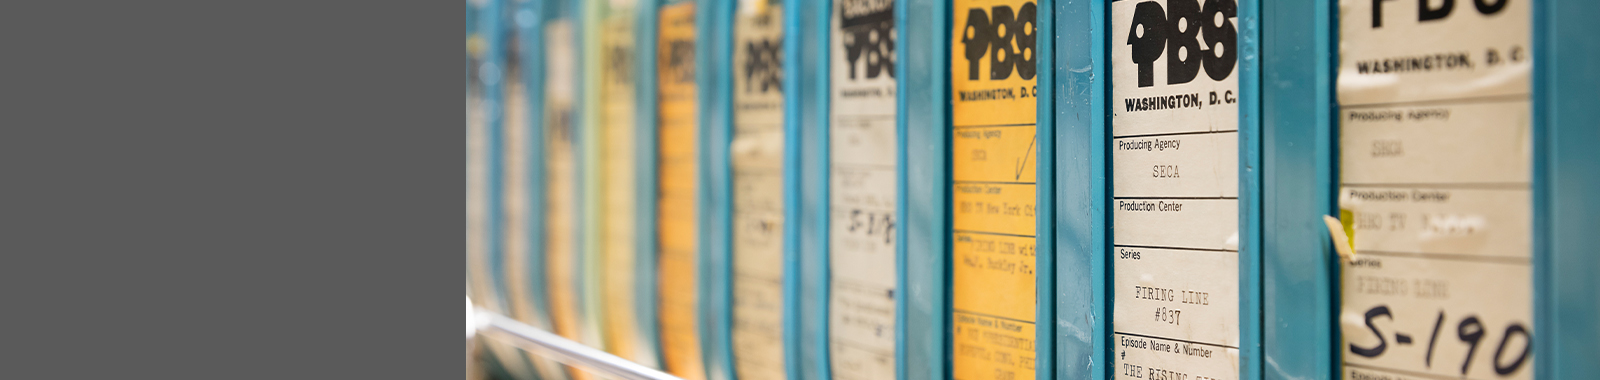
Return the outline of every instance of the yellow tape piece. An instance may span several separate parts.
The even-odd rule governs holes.
[[[1347,261],[1353,262],[1356,257],[1353,240],[1354,232],[1353,225],[1348,222],[1341,222],[1341,220],[1348,221],[1353,220],[1352,213],[1348,210],[1341,210],[1341,218],[1337,218],[1325,215],[1323,219],[1328,229],[1336,251],[1340,257]]]

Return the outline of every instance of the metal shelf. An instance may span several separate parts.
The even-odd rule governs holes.
[[[577,367],[611,378],[630,380],[682,380],[681,378],[659,371],[528,325],[514,319],[479,308],[468,311],[467,317],[473,324],[477,336],[504,342],[523,349],[540,356],[546,357],[566,365]]]

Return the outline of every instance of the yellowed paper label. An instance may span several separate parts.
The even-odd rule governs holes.
[[[600,97],[601,111],[598,116],[602,131],[602,233],[598,242],[601,246],[605,281],[603,289],[606,347],[608,351],[629,360],[655,366],[654,354],[641,345],[635,308],[637,237],[635,231],[636,211],[636,155],[638,142],[635,137],[635,104],[634,14],[630,3],[613,9],[604,22],[601,39]]]
[[[695,65],[695,4],[689,1],[661,7],[659,14],[658,76],[659,96],[658,162],[659,192],[657,213],[659,254],[659,309],[662,355],[668,372],[689,380],[705,379],[699,331],[697,285],[696,164],[697,148]]]
[[[1410,3],[1341,1],[1339,88],[1340,207],[1357,255],[1354,261],[1343,262],[1340,324],[1344,379],[1411,378],[1532,379],[1534,375],[1532,296],[1532,142],[1529,89],[1532,66],[1530,1],[1464,2],[1427,1]]]
[[[1340,208],[1358,256],[1342,266],[1341,314],[1343,377],[1347,379],[1418,377],[1490,379],[1534,379],[1531,252],[1532,244],[1532,145],[1529,79],[1532,63],[1529,1],[1397,3],[1342,1],[1340,28]]]
[[[1239,161],[1236,2],[1232,0],[1124,0],[1112,2],[1112,139],[1113,301],[1114,374],[1118,379],[1237,379],[1240,346],[1238,225]]]
[[[953,377],[960,379],[1035,379],[1036,339],[1035,326],[1037,299],[1035,264],[1037,141],[1036,137],[1037,103],[1037,5],[1030,1],[1000,0],[958,0],[954,2],[951,70],[953,137],[952,144],[953,220],[952,273]]]
[[[746,8],[736,13],[734,23],[734,64],[733,80],[734,134],[730,149],[733,168],[733,318],[732,335],[735,370],[740,379],[782,379],[786,376],[783,340],[783,229],[784,217],[783,155],[785,135],[783,127],[782,50],[783,4],[767,4],[761,9]]]
[[[896,36],[893,15],[894,2],[873,0],[847,0],[837,2],[831,18],[831,84],[829,237],[830,267],[829,337],[833,378],[845,380],[889,379],[895,377],[895,306],[897,275],[895,249],[897,198],[896,82],[894,77]]]

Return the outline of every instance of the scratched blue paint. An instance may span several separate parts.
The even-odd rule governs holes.
[[[1049,85],[1053,95],[1054,155],[1055,207],[1040,210],[1053,210],[1055,224],[1055,285],[1052,289],[1041,285],[1041,290],[1053,290],[1055,301],[1053,366],[1056,379],[1110,379],[1109,314],[1108,238],[1110,234],[1107,210],[1108,162],[1106,143],[1109,129],[1108,92],[1105,71],[1108,60],[1106,41],[1108,2],[1091,0],[1061,0],[1054,4],[1055,41],[1053,59],[1054,80]]]
[[[1250,378],[1338,378],[1337,265],[1321,216],[1335,214],[1335,109],[1333,83],[1335,2],[1280,2],[1249,0],[1240,3],[1241,47],[1241,122],[1247,124],[1254,141],[1240,141],[1260,150],[1240,168],[1254,195],[1248,205],[1256,221],[1250,235],[1241,236],[1241,245],[1261,247],[1250,251],[1260,271],[1249,291],[1259,299],[1248,306],[1241,301],[1241,312],[1250,312],[1256,327],[1254,346],[1244,353],[1249,363],[1243,372]]]
[[[1036,217],[1035,243],[1036,251],[1034,264],[1036,280],[1035,350],[1034,357],[1036,378],[1049,378],[1055,374],[1056,363],[1054,359],[1056,330],[1055,318],[1056,314],[1056,232],[1054,214],[1047,214],[1042,217]],[[1055,46],[1058,38],[1047,38],[1044,43],[1036,43],[1036,65],[1047,69],[1039,70],[1036,78],[1038,93],[1035,97],[1037,103],[1036,128],[1037,151],[1036,156],[1036,210],[1055,210],[1056,190],[1056,163],[1057,145],[1054,107],[1056,70],[1050,69],[1055,67]],[[1036,6],[1045,11],[1037,13],[1035,34],[1042,36],[1056,36],[1054,4],[1052,0],[1037,0]]]
[[[793,50],[785,44],[785,99],[795,106],[785,114],[793,113],[788,125],[796,126],[793,136],[799,136],[799,216],[797,220],[800,291],[797,314],[799,318],[798,355],[790,356],[799,367],[799,379],[831,379],[831,366],[829,358],[829,231],[829,85],[830,39],[829,20],[832,2],[828,0],[790,2],[785,43],[793,43]]]
[[[729,153],[732,135],[731,90],[731,76],[718,74],[732,72],[732,49],[731,34],[734,6],[732,0],[701,0],[696,2],[696,71],[700,140],[698,172],[702,176],[699,189],[700,221],[701,263],[698,273],[702,273],[701,297],[703,310],[701,326],[701,340],[707,375],[712,380],[734,379],[731,334],[732,318],[731,301],[732,297],[731,222],[732,197],[731,164]]]
[[[1592,37],[1600,28],[1592,19],[1600,10],[1600,2],[1577,0],[1549,0],[1534,3],[1533,37],[1535,62],[1533,75],[1534,161],[1534,316],[1538,339],[1534,342],[1535,374],[1542,379],[1600,379],[1600,350],[1593,344],[1600,340],[1600,268],[1600,202],[1594,196],[1600,193],[1600,150],[1592,146],[1600,140],[1600,108],[1594,107],[1595,90],[1600,84],[1600,72],[1593,63],[1600,55],[1600,41]]]
[[[634,52],[635,91],[636,151],[634,167],[638,176],[636,180],[638,184],[659,184],[657,160],[658,155],[657,52],[659,2],[655,0],[639,0],[637,7]],[[635,310],[640,342],[648,352],[653,363],[665,363],[661,353],[658,306],[658,251],[656,210],[658,193],[654,191],[635,191],[635,201],[641,217],[635,219],[636,253]]]
[[[904,258],[905,266],[899,281],[904,297],[897,299],[897,313],[904,313],[903,321],[897,327],[897,374],[906,379],[947,379],[950,373],[949,350],[949,238],[950,193],[949,152],[950,135],[945,131],[950,122],[949,97],[949,39],[950,7],[946,0],[907,0],[902,7],[896,7],[896,25],[901,43],[897,56],[897,74],[901,86],[897,96],[897,123],[904,129],[900,185],[904,202],[898,218],[905,221],[905,228],[898,232],[897,255]]]

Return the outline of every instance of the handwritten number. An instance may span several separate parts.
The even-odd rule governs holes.
[[[1372,358],[1380,355],[1387,349],[1387,342],[1382,333],[1374,324],[1374,320],[1378,317],[1388,317],[1393,318],[1389,309],[1385,306],[1379,306],[1368,310],[1365,314],[1365,324],[1379,340],[1378,346],[1366,348],[1359,347],[1352,343],[1349,347],[1352,353],[1365,357]]]
[[[1496,373],[1503,376],[1513,373],[1523,365],[1529,354],[1532,346],[1531,337],[1526,328],[1519,324],[1514,323],[1506,328],[1504,336],[1497,348],[1494,355],[1493,362]],[[1500,364],[1507,344],[1513,335],[1521,335],[1525,343],[1523,350],[1512,363],[1504,366]]]
[[[1464,342],[1469,342],[1470,347],[1461,368],[1461,372],[1464,376],[1467,373],[1476,351],[1484,335],[1484,330],[1480,321],[1477,317],[1473,316],[1461,321],[1458,325],[1458,337]]]

